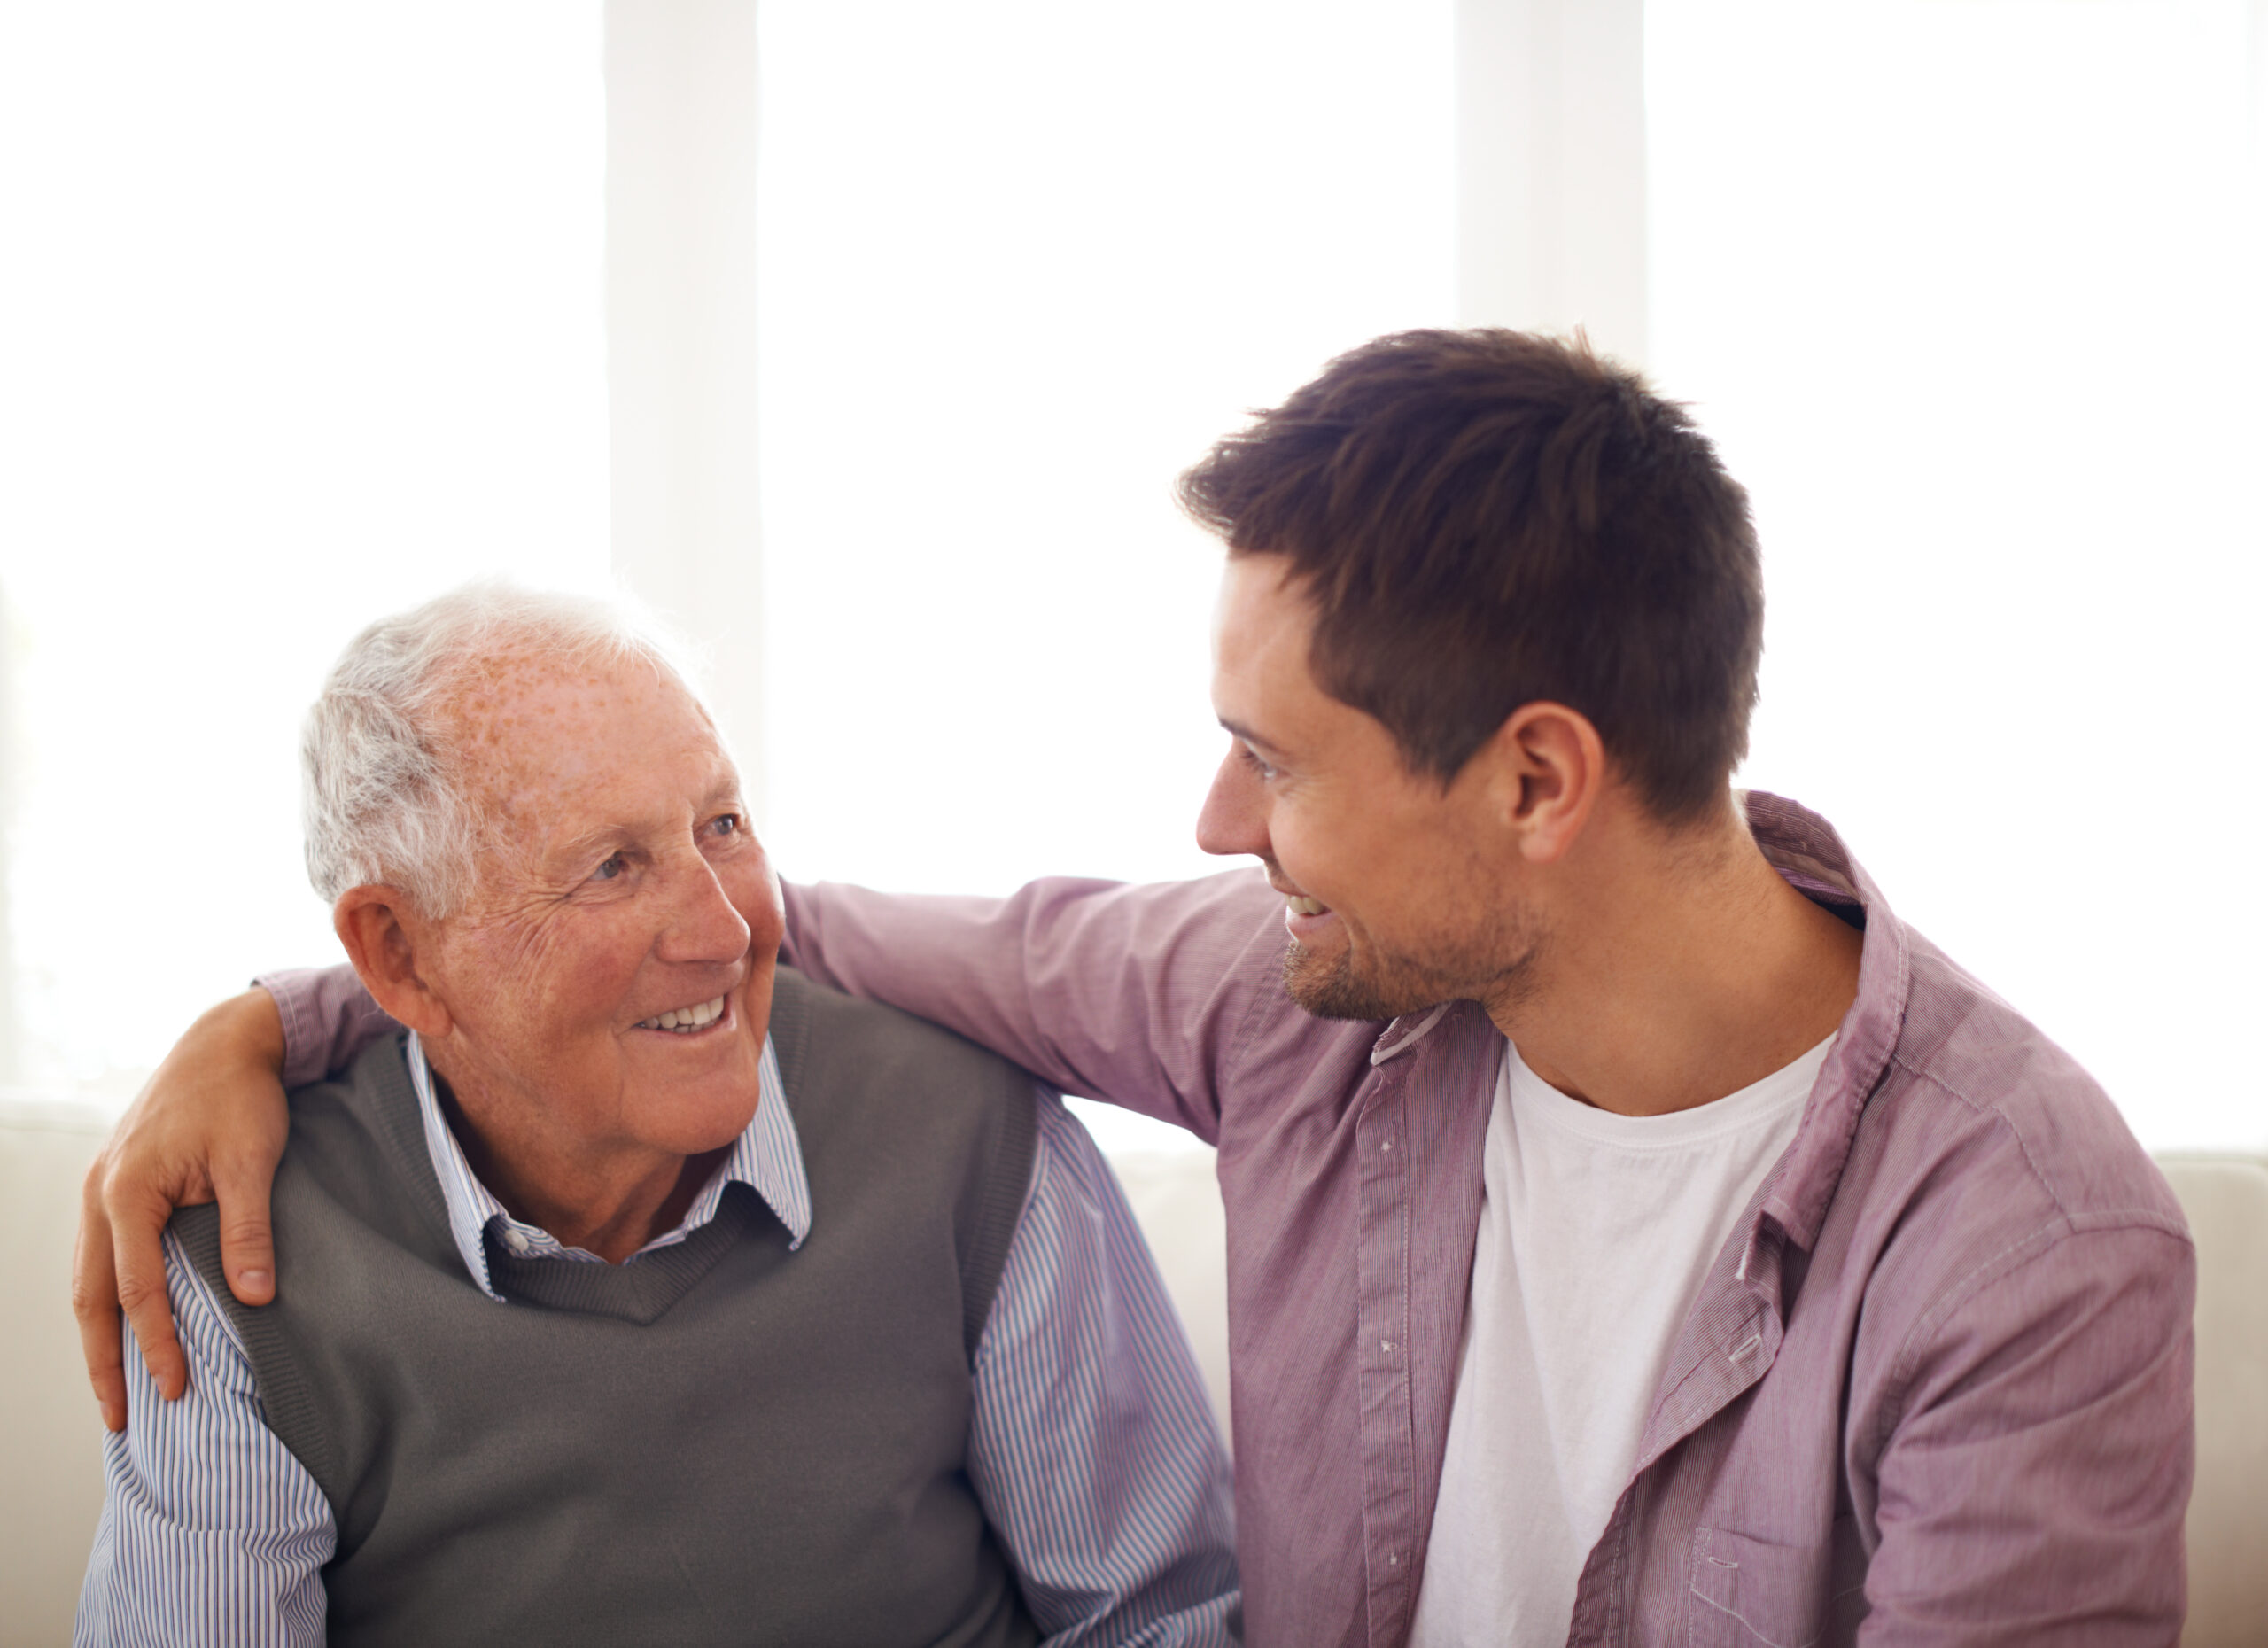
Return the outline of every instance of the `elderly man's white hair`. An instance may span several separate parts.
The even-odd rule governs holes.
[[[498,581],[481,580],[369,626],[346,647],[307,716],[302,740],[305,851],[311,882],[327,903],[358,885],[382,882],[400,888],[422,913],[437,920],[454,913],[462,901],[485,826],[467,797],[462,770],[439,725],[439,716],[473,666],[501,653],[555,662],[567,667],[639,660],[693,689],[676,641],[630,602],[527,589]]]

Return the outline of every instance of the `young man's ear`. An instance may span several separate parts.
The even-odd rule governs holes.
[[[349,889],[334,906],[334,928],[361,981],[382,1010],[429,1041],[447,1035],[452,1022],[449,1012],[418,972],[418,939],[428,929],[414,914],[402,890],[382,883]]]
[[[1491,741],[1502,816],[1511,830],[1522,858],[1533,864],[1549,864],[1562,859],[1581,833],[1598,802],[1607,774],[1604,745],[1593,724],[1580,712],[1553,701],[1525,704],[1506,719]]]

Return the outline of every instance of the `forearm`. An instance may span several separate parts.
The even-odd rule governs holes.
[[[1229,875],[1182,883],[1130,885],[1059,878],[1033,882],[1006,899],[886,895],[845,885],[788,886],[788,960],[819,981],[916,1013],[988,1046],[1069,1092],[1105,1100],[1191,1128],[1210,1142],[1216,1135],[1223,1076],[1245,1014],[1258,991],[1274,991],[1283,940],[1258,876]]]

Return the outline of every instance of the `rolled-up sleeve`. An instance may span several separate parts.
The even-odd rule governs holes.
[[[347,1069],[364,1046],[400,1027],[370,997],[352,968],[343,965],[323,969],[290,969],[261,975],[253,981],[275,999],[284,1030],[285,1060],[279,1077],[286,1089],[309,1084]]]

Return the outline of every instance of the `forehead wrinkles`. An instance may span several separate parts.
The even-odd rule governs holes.
[[[434,719],[454,776],[480,823],[485,848],[522,862],[540,849],[546,827],[557,822],[564,794],[584,775],[574,754],[585,742],[588,728],[625,699],[628,662],[614,665],[567,659],[521,649],[482,655],[460,664],[440,689]]]

